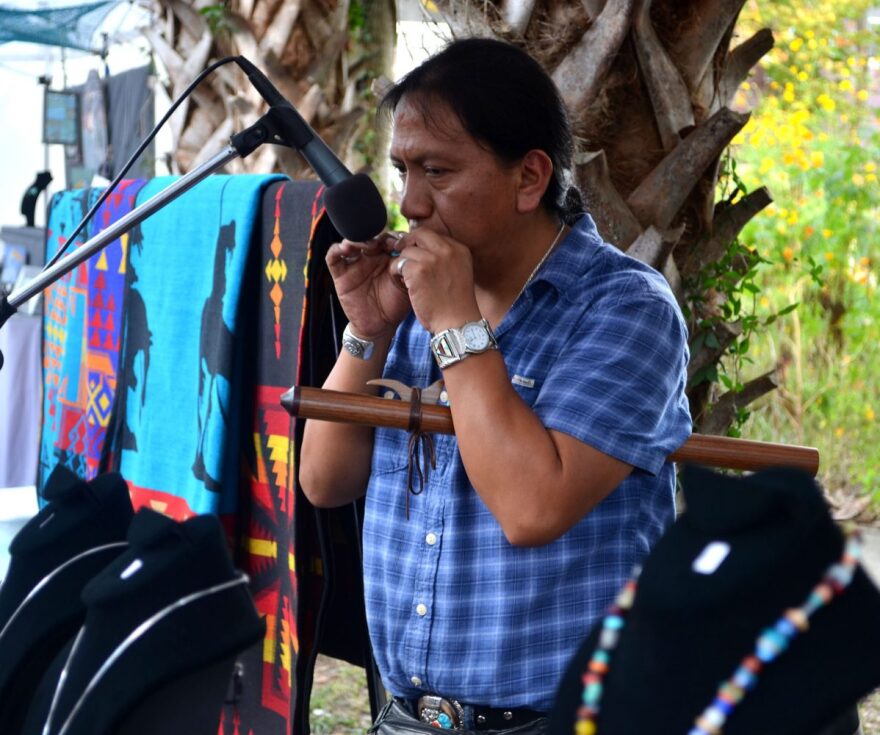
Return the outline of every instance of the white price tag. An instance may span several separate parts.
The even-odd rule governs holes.
[[[720,566],[729,554],[731,549],[730,545],[725,542],[719,541],[712,541],[705,547],[694,561],[691,568],[696,572],[701,574],[710,575],[714,573]]]

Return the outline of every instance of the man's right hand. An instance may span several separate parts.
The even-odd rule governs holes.
[[[391,266],[393,259],[391,254],[397,246],[398,237],[389,233],[384,233],[373,240],[363,243],[357,243],[346,240],[332,245],[328,250],[326,260],[330,274],[333,278],[338,298],[354,333],[360,338],[371,341],[393,333],[411,309],[408,293]]]

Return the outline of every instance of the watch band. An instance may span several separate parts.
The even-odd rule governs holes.
[[[354,357],[361,360],[369,360],[372,356],[374,348],[374,342],[357,337],[352,331],[350,324],[347,324],[343,331],[342,340],[342,345],[345,350]]]
[[[430,344],[433,356],[439,367],[443,369],[459,362],[472,354],[478,354],[493,349],[498,349],[497,342],[489,324],[485,318],[480,320],[466,323],[460,328],[451,328],[438,333],[432,337]],[[479,339],[475,341],[469,337],[475,334]]]

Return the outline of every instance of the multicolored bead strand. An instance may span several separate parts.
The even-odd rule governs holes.
[[[850,584],[861,556],[861,538],[856,528],[848,528],[845,532],[846,543],[841,558],[829,567],[800,607],[786,610],[776,623],[762,632],[755,643],[755,650],[742,660],[730,678],[719,686],[714,700],[696,719],[688,735],[720,735],[731,713],[749,691],[754,688],[764,667],[785,651],[795,637],[809,629],[809,618],[819,609],[828,604]],[[597,735],[596,721],[599,712],[604,679],[610,667],[611,654],[616,646],[625,623],[625,616],[634,604],[639,569],[621,591],[603,621],[598,644],[582,677],[583,686],[582,703],[578,710],[574,728],[574,735]]]
[[[597,648],[592,655],[582,679],[583,686],[582,703],[578,710],[574,731],[576,735],[595,735],[596,731],[595,719],[598,714],[602,693],[603,680],[609,669],[610,663],[610,654],[616,646],[625,623],[625,617],[634,602],[640,568],[635,571],[633,576],[623,587],[603,620]]]

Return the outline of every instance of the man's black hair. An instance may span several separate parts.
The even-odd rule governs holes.
[[[431,103],[442,102],[457,114],[465,130],[476,140],[485,145],[504,162],[519,162],[527,152],[534,149],[543,150],[553,162],[553,175],[541,201],[547,209],[569,223],[584,209],[577,188],[567,182],[572,163],[573,139],[564,104],[551,78],[535,59],[512,44],[486,38],[471,38],[453,42],[409,73],[385,95],[379,108],[393,112],[404,97],[416,103],[428,117]]]

